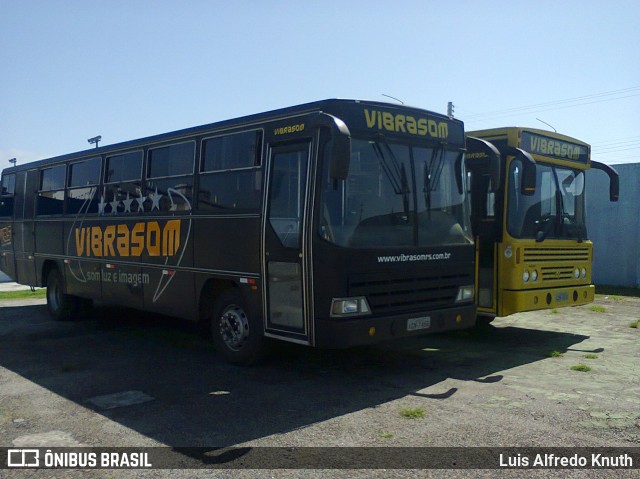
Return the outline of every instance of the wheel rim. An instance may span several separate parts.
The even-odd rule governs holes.
[[[250,334],[248,317],[241,307],[234,305],[230,305],[222,312],[219,324],[219,328],[220,336],[226,347],[233,351],[239,351],[247,342]]]

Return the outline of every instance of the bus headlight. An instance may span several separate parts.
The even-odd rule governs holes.
[[[530,274],[528,270],[525,270],[522,276],[523,282],[528,282],[530,278]]]
[[[533,281],[537,281],[538,277],[538,274],[537,270],[533,270],[531,273],[531,280]]]
[[[581,270],[581,274],[582,278],[586,278],[587,274],[586,268],[582,268]]]
[[[355,297],[353,298],[335,298],[332,300],[331,311],[331,317],[344,317],[366,315],[371,313],[366,297]]]
[[[469,302],[474,300],[475,293],[475,289],[474,285],[467,285],[459,287],[455,302],[457,303],[462,302]]]
[[[578,279],[580,276],[580,270],[577,268],[575,268],[574,273],[574,278]]]

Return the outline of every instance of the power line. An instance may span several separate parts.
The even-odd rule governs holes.
[[[608,146],[627,143],[636,141],[640,140],[640,136],[629,136],[631,137],[626,137],[614,139],[593,143],[592,142],[592,147]]]
[[[477,114],[470,114],[464,116],[466,123],[485,122],[491,119],[519,115],[525,113],[533,113],[580,106],[604,102],[624,99],[632,97],[640,96],[640,85],[632,87],[587,95],[541,103],[498,110]]]

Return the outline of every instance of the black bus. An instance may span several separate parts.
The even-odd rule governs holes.
[[[470,227],[464,162],[465,140],[462,122],[424,110],[376,102],[349,100],[325,100],[98,148],[4,169],[0,202],[0,269],[21,284],[47,287],[47,305],[55,319],[73,319],[80,304],[96,301],[208,322],[217,348],[229,362],[251,363],[261,355],[267,337],[318,347],[345,347],[412,335],[470,327],[475,324],[474,281],[475,254]]]

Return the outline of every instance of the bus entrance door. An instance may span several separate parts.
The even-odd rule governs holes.
[[[268,334],[302,343],[309,344],[309,318],[306,312],[306,268],[303,259],[303,247],[308,169],[311,142],[305,141],[270,148],[270,156],[269,181],[264,230],[264,258],[267,330]]]
[[[16,270],[16,281],[22,284],[37,286],[36,281],[36,270],[34,257],[35,249],[34,224],[34,218],[35,200],[34,193],[38,188],[38,170],[29,170],[25,172],[19,172],[16,177],[16,201],[14,207],[14,226],[15,230],[14,243],[14,247]]]

